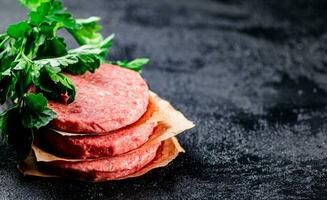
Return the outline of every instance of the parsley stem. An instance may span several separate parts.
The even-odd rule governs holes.
[[[1,47],[11,38],[7,36],[6,36],[4,40],[0,43],[0,47]]]
[[[32,64],[33,64],[33,61],[27,57],[23,52],[22,54],[22,58],[26,61]]]
[[[24,54],[26,42],[26,38],[24,38],[21,45],[20,50],[18,54],[15,58],[14,62],[18,61],[22,56],[22,54]]]

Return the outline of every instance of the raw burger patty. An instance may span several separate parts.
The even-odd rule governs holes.
[[[93,181],[110,180],[126,176],[134,173],[138,171],[151,162],[155,157],[160,144],[154,144],[147,147],[138,149],[132,152],[114,157],[103,158],[89,161],[76,161],[78,162],[64,161],[39,162],[39,166],[45,170],[49,171],[53,174],[57,174],[66,177],[74,178],[75,179]]]
[[[69,132],[83,133],[98,134],[112,131],[126,126],[135,122],[145,113],[149,100],[148,86],[139,74],[134,71],[111,65],[104,64],[93,74],[88,72],[84,75],[80,76],[66,74],[76,86],[77,94],[75,101],[68,105],[62,103],[51,101],[48,102],[48,107],[55,111],[58,117],[51,122],[51,126],[58,130]]]
[[[152,133],[157,123],[153,122],[154,123],[147,123],[141,124],[137,126],[129,126],[125,128],[103,135],[89,136],[63,136],[48,129],[43,131],[40,135],[46,144],[50,145],[53,149],[69,157],[85,159],[86,158],[93,158],[109,156],[113,156],[121,154],[128,152],[137,148],[146,142]]]

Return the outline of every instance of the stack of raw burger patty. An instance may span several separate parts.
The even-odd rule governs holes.
[[[48,106],[57,113],[57,118],[51,122],[50,126],[39,133],[37,140],[40,148],[49,153],[67,159],[57,160],[41,163],[40,167],[44,170],[56,175],[84,180],[97,181],[117,179],[134,173],[142,169],[154,160],[163,142],[152,143],[148,145],[143,145],[148,141],[158,124],[156,120],[151,121],[147,120],[153,115],[155,105],[146,83],[139,74],[133,71],[112,65],[102,65],[94,74],[88,73],[82,76],[67,75],[72,80],[76,87],[77,91],[76,100],[70,104],[66,104],[62,102],[49,101]]]

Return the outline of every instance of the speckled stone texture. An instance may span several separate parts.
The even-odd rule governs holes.
[[[169,100],[188,117],[197,124],[196,128],[178,136],[187,153],[179,157],[165,168],[155,170],[139,178],[98,184],[35,178],[23,178],[15,169],[15,156],[11,148],[6,146],[0,146],[0,199],[170,199],[327,199],[327,31],[327,1],[323,0],[219,0],[109,0],[65,0],[65,4],[78,18],[97,14],[103,18],[104,34],[116,33],[117,37],[111,52],[111,58],[119,59],[145,56],[151,58],[152,62],[142,71],[152,90]],[[13,0],[0,0],[0,30],[8,24],[22,18],[25,14]]]

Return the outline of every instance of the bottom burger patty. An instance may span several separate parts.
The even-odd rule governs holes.
[[[77,161],[64,161],[64,160],[48,162],[39,162],[38,165],[41,169],[51,172],[51,173],[72,178],[77,179],[92,181],[110,180],[126,176],[130,174],[134,173],[142,168],[151,162],[156,156],[160,143],[137,149],[129,153],[124,154],[113,157],[101,158],[93,160]]]

